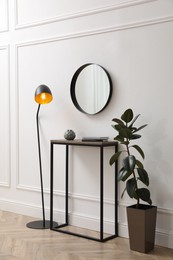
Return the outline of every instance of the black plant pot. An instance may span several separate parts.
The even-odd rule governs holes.
[[[128,228],[129,232],[130,248],[132,250],[144,253],[148,253],[150,251],[154,249],[155,239],[156,218],[157,212],[157,207],[155,206],[146,205],[140,204],[140,208],[136,208],[136,205],[134,205],[127,207],[127,212]]]

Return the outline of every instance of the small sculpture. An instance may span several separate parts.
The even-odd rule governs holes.
[[[75,132],[72,130],[67,130],[64,134],[64,138],[67,140],[73,140],[76,136]]]

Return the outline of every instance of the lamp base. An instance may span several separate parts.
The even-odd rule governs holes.
[[[36,220],[38,221],[33,221],[26,224],[26,227],[33,229],[49,229],[50,227],[50,222],[49,220],[45,220],[45,225],[43,225],[43,220]],[[58,225],[58,223],[53,221],[53,227],[59,226]]]

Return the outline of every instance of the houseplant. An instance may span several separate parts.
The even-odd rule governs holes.
[[[136,204],[131,206],[127,207],[127,216],[129,233],[130,245],[130,249],[141,252],[146,253],[150,251],[154,248],[156,217],[157,207],[152,205],[152,201],[150,196],[150,192],[148,188],[149,184],[149,177],[147,172],[144,168],[143,163],[137,158],[136,154],[137,154],[144,159],[145,157],[143,150],[139,146],[135,144],[131,144],[135,140],[136,140],[142,137],[137,133],[148,125],[145,124],[139,127],[135,127],[134,124],[140,115],[134,117],[132,109],[129,108],[122,114],[121,118],[115,118],[112,120],[114,123],[113,128],[119,133],[114,139],[118,141],[123,149],[115,153],[110,159],[110,166],[118,159],[120,155],[125,155],[123,156],[122,165],[118,173],[118,181],[122,181],[125,182],[125,188],[122,194],[122,198],[126,191],[129,197],[136,200]],[[141,202],[141,200],[145,202],[143,205]],[[135,150],[135,156],[133,153]]]

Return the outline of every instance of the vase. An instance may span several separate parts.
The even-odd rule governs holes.
[[[72,130],[67,130],[64,134],[64,138],[67,140],[73,140],[76,136],[75,132]]]
[[[156,218],[157,211],[157,207],[155,206],[146,205],[140,204],[139,208],[138,208],[134,205],[127,207],[127,213],[128,227],[129,233],[130,249],[136,251],[144,253],[148,253],[150,251],[154,249],[155,239]]]

